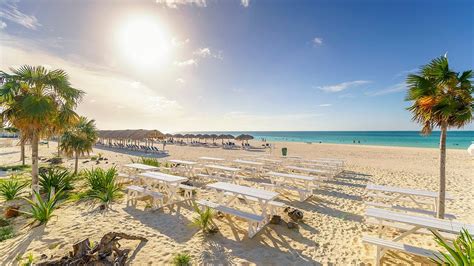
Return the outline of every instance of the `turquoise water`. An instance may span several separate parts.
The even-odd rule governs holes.
[[[411,147],[418,147],[435,148],[439,146],[439,142],[440,132],[434,132],[429,136],[421,136],[418,131],[242,131],[240,132],[236,131],[232,132],[200,132],[198,133],[217,134],[231,134],[235,136],[242,134],[251,134],[256,140],[264,138],[268,141],[308,142],[316,143],[320,142],[327,143],[366,145],[396,146]],[[467,149],[474,139],[474,131],[449,131],[447,138],[447,147],[453,149]]]

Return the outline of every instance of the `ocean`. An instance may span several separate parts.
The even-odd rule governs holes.
[[[254,136],[256,140],[265,139],[268,141],[301,142],[322,143],[351,144],[356,145],[370,145],[391,146],[414,147],[436,148],[439,147],[439,142],[440,132],[436,131],[428,136],[422,136],[419,131],[224,131],[213,131],[211,132],[188,132],[196,134],[198,133],[205,134],[231,134],[235,136],[242,134],[248,134]],[[474,140],[474,131],[448,131],[447,138],[447,147],[451,149],[467,149]]]

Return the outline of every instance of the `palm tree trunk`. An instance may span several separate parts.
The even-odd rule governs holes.
[[[77,150],[75,153],[75,169],[74,174],[77,174],[78,168],[78,162],[79,156]]]
[[[21,147],[21,157],[22,165],[25,165],[25,140],[22,138],[20,143]]]
[[[37,133],[36,132],[32,134],[31,144],[32,152],[32,190],[37,192],[38,188],[38,149],[39,137]],[[33,194],[33,200],[34,198],[34,192]]]
[[[445,205],[446,183],[446,170],[445,172],[446,164],[446,143],[447,127],[447,123],[443,122],[441,126],[440,147],[440,176],[439,191],[437,207],[437,217],[441,219],[444,219],[445,211]]]

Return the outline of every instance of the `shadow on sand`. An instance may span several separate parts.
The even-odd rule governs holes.
[[[94,149],[106,150],[109,151],[117,153],[124,154],[132,156],[144,157],[161,158],[165,158],[169,156],[168,154],[163,154],[149,153],[138,151],[127,150],[121,149],[111,148],[104,146],[95,146]]]

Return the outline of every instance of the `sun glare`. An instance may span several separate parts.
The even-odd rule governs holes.
[[[138,67],[154,67],[163,65],[163,63],[169,58],[171,50],[170,39],[166,30],[157,20],[151,17],[138,17],[127,20],[124,25],[119,28],[118,40],[119,48],[126,59]]]

